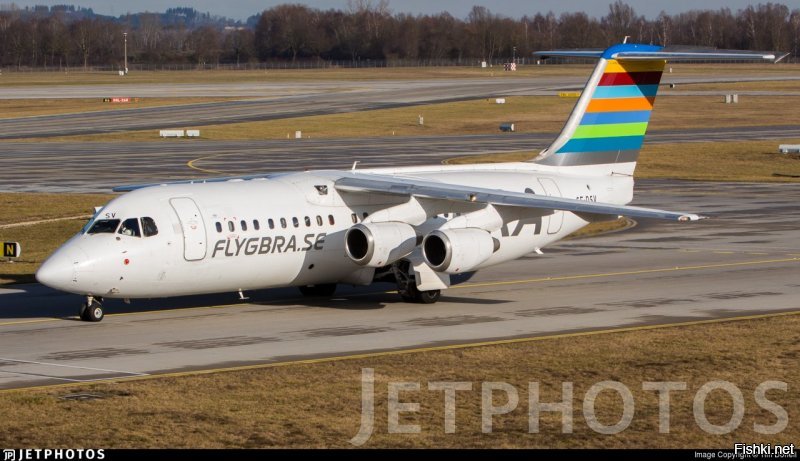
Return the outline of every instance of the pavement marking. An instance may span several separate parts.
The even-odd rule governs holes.
[[[555,276],[530,279],[500,281],[477,283],[467,283],[451,286],[450,289],[462,289],[510,285],[529,284],[556,281],[561,281],[611,277],[694,270],[701,270],[728,267],[739,267],[768,264],[794,262],[800,262],[800,257],[715,264],[688,266],[678,266],[666,268],[648,269],[633,271],[626,271],[592,274],[586,274],[567,276]],[[104,317],[119,317],[150,314],[158,314],[172,312],[190,312],[198,310],[217,309],[252,306],[254,304],[232,303],[219,305],[164,309],[108,314]],[[0,326],[21,325],[19,324],[54,322],[65,318],[48,318],[0,323]],[[351,297],[358,297],[394,293],[396,290],[387,290],[362,293],[355,293],[347,296]],[[282,298],[278,301],[282,302],[306,299],[302,297],[296,298]],[[261,305],[270,305],[271,301],[264,301]]]
[[[16,325],[25,324],[40,323],[51,322],[59,320],[63,320],[61,318],[51,317],[49,318],[37,319],[17,321],[13,321],[0,323],[0,326]]]
[[[670,328],[714,324],[800,315],[800,309],[796,311],[762,314],[734,317],[638,326],[606,329],[580,332],[518,338],[417,348],[347,355],[250,365],[158,374],[143,374],[136,376],[117,378],[102,378],[95,381],[87,381],[80,384],[122,383],[163,378],[172,378],[196,376],[219,373],[276,368],[297,365],[307,365],[347,360],[354,360],[395,356],[419,353],[443,351],[492,346],[507,345],[561,339],[588,337],[609,334],[656,330]],[[66,383],[7,389],[0,389],[0,395],[9,393],[35,390],[56,389],[75,386],[75,383]]]
[[[0,361],[5,362],[13,362],[19,364],[28,364],[66,368],[73,369],[103,372],[137,377],[148,376],[149,374],[145,373],[114,370],[99,368],[86,367],[71,365],[50,363],[15,359],[0,357]],[[70,383],[85,383],[124,378],[126,376],[121,376],[105,378],[93,378],[89,379],[71,378],[35,373],[30,373],[18,371],[10,371],[0,369],[0,373],[15,375],[33,376],[37,377],[57,380],[62,381],[67,381]]]
[[[20,372],[11,372],[0,370],[0,373],[4,373],[12,375],[33,376],[44,378],[57,380],[62,381],[68,381],[70,385],[80,383],[92,383],[102,381],[108,382],[115,378],[103,378],[81,379],[77,379],[60,377],[41,374],[30,373]]]
[[[790,262],[799,262],[799,257],[789,258],[728,263],[688,266],[679,266],[667,268],[650,269],[593,274],[589,274],[569,276],[543,277],[534,279],[507,281],[501,281],[481,283],[456,285],[449,289],[459,289],[464,288],[521,284],[553,281],[574,280],[617,276],[636,275],[667,272],[710,269],[728,267],[735,267]]]
[[[54,222],[83,219],[88,219],[92,217],[92,215],[79,215],[77,216],[63,217],[32,221],[12,223],[10,224],[4,224],[0,225],[0,229],[4,229],[17,227],[21,227]]]
[[[215,170],[206,169],[195,166],[194,163],[200,161],[224,155],[227,155],[224,153],[217,154],[196,158],[192,160],[188,161],[186,165],[191,169],[202,172],[206,173],[219,174],[227,174],[221,171]]]

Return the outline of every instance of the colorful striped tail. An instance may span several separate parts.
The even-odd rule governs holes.
[[[665,47],[637,44],[619,44],[604,50],[565,50],[545,51],[533,53],[540,57],[570,57],[598,59],[597,65],[563,130],[554,142],[531,161],[539,164],[555,166],[607,165],[611,168],[595,168],[595,174],[632,174],[640,151],[666,60],[692,61],[705,60],[770,62],[776,59],[773,53],[730,50],[712,50],[681,47]]]
[[[600,59],[590,80],[562,132],[553,144],[537,159],[537,163],[559,166],[572,166],[623,163],[635,163],[638,158],[665,64],[665,60],[625,61],[613,59]]]

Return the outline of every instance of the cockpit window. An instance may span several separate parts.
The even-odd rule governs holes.
[[[87,232],[87,234],[112,233],[116,231],[120,223],[120,219],[102,219],[94,222]]]
[[[137,237],[141,236],[138,218],[131,218],[124,220],[118,232],[120,234]]]
[[[154,236],[158,234],[158,230],[156,225],[153,219],[149,217],[144,217],[141,219],[142,223],[142,227],[143,235],[146,237]]]

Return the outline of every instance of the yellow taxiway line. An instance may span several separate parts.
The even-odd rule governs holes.
[[[661,268],[591,274],[583,274],[568,276],[555,276],[516,280],[499,281],[476,283],[466,283],[453,286],[449,289],[464,289],[485,287],[541,283],[546,282],[575,280],[659,273],[709,269],[731,267],[738,267],[793,262],[800,262],[800,257],[786,258],[702,265],[680,266]],[[219,309],[235,307],[243,307],[249,305],[241,303],[183,308],[159,309],[155,310],[112,314],[106,314],[108,318],[158,313],[177,312],[189,312],[197,310]],[[33,323],[56,322],[64,318],[47,318],[17,321],[1,322],[0,326],[7,326]],[[350,296],[356,297],[373,295],[381,293],[391,293],[395,290],[390,290],[385,292],[375,292],[355,294]],[[284,302],[302,298],[295,298],[283,299]]]

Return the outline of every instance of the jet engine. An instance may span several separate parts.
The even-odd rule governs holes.
[[[380,223],[360,223],[353,226],[345,233],[345,246],[346,254],[357,264],[369,267],[381,267],[392,263],[410,254],[418,244],[417,236],[413,227],[409,224],[397,222],[384,222]]]
[[[434,230],[424,238],[422,246],[424,259],[433,270],[450,274],[455,274],[470,271],[488,259],[499,247],[499,241],[493,238],[490,233],[484,230],[475,228],[463,228],[459,229]]]

